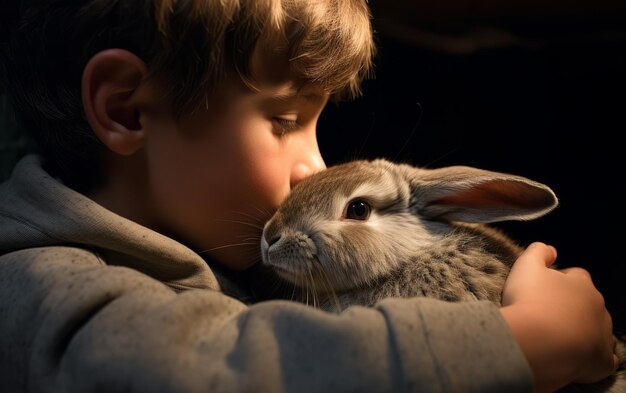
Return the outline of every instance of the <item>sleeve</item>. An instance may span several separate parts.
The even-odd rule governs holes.
[[[489,391],[532,392],[531,371],[497,308],[489,303],[449,303],[428,299],[386,299],[373,308],[353,307],[340,314],[327,313],[294,302],[266,301],[249,307],[216,291],[194,290],[176,293],[158,281],[131,269],[104,265],[92,253],[78,249],[58,247],[20,251],[0,257],[0,392],[287,392],[485,392]]]

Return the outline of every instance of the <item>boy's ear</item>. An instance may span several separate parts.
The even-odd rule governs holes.
[[[137,93],[147,74],[147,68],[144,62],[131,52],[121,49],[108,49],[98,53],[91,58],[83,70],[82,81],[82,100],[87,120],[98,138],[113,152],[123,155],[131,155],[142,147],[145,139],[145,132],[140,121],[142,108],[141,95]]]

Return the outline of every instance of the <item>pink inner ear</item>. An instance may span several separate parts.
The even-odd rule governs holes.
[[[546,204],[546,194],[530,186],[523,183],[507,181],[488,181],[469,189],[457,192],[455,194],[443,197],[435,201],[435,204],[462,206],[473,208],[500,207],[529,208],[533,208]]]

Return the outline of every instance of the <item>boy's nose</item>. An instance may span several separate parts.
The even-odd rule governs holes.
[[[307,177],[326,168],[324,161],[318,149],[315,149],[315,151],[308,154],[304,157],[296,162],[292,168],[290,182],[290,187],[292,188],[301,181]]]

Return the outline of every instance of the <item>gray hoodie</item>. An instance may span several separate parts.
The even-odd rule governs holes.
[[[276,300],[247,305],[223,293],[215,273],[203,259],[184,245],[117,215],[58,182],[42,169],[39,157],[30,154],[19,162],[9,180],[0,185],[0,392],[431,392],[532,392],[532,373],[498,309],[489,302],[449,303],[424,298],[384,300],[372,308],[353,307],[340,314],[330,314],[297,303]]]

